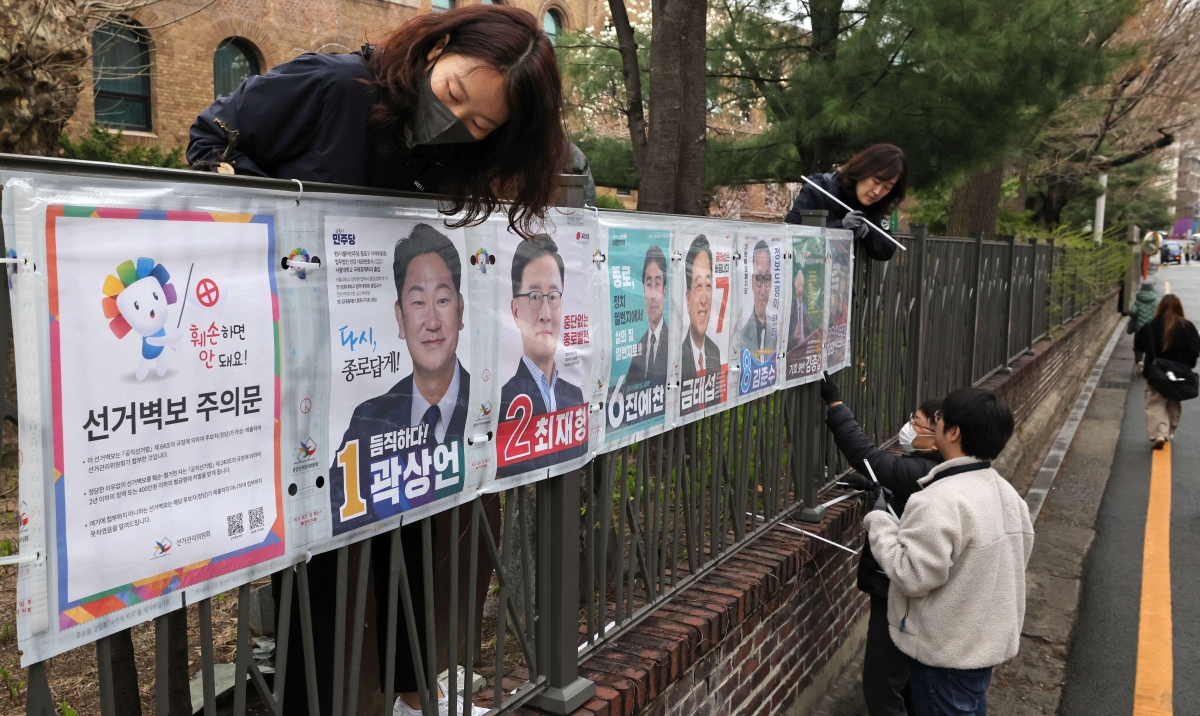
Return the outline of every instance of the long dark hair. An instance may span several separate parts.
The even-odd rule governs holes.
[[[878,204],[884,208],[900,203],[906,195],[907,161],[904,152],[894,145],[881,143],[873,145],[859,152],[838,168],[838,182],[843,189],[849,190],[851,196],[857,196],[854,190],[859,180],[873,177],[886,182],[894,178],[896,182],[892,189]]]
[[[466,213],[453,227],[478,223],[497,210],[504,199],[512,202],[507,212],[512,230],[529,239],[555,199],[569,142],[563,124],[561,81],[552,43],[532,14],[519,8],[497,5],[471,5],[443,12],[425,13],[410,19],[379,42],[368,62],[383,100],[372,108],[368,124],[386,148],[400,136],[399,124],[417,104],[424,73],[429,70],[428,54],[443,37],[450,36],[443,53],[475,58],[494,68],[505,80],[509,119],[478,143],[438,146],[450,175],[448,184],[440,189],[452,199],[448,211]]]
[[[1153,320],[1160,322],[1162,333],[1162,350],[1167,350],[1170,346],[1174,331],[1179,323],[1188,323],[1180,300],[1176,294],[1165,294],[1160,302],[1154,316]]]

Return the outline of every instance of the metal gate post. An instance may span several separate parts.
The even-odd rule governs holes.
[[[914,411],[923,399],[923,378],[922,374],[924,337],[925,333],[925,308],[927,257],[927,243],[928,225],[924,223],[912,223],[911,228],[913,239],[910,245],[909,260],[915,263],[910,270],[910,281],[912,281],[912,294],[915,301],[909,320],[909,342],[906,356],[909,362],[909,374],[908,383],[913,388],[908,404]]]
[[[30,665],[27,674],[28,685],[26,698],[27,700],[25,712],[26,716],[56,716],[56,708],[49,688],[45,670],[44,662],[38,662]]]
[[[1005,308],[1005,321],[1006,331],[1005,350],[1003,366],[998,372],[1008,374],[1012,372],[1010,365],[1012,353],[1012,313],[1015,291],[1015,235],[1008,235],[1007,240],[1009,253],[1008,270],[1008,281],[1007,300]]]
[[[596,687],[593,682],[578,675],[578,651],[580,531],[580,469],[537,483],[537,510],[549,510],[549,520],[539,520],[539,536],[537,585],[538,593],[538,675],[547,679],[547,688],[532,699],[531,706],[562,716],[572,713],[596,694]]]
[[[1031,240],[1032,260],[1031,268],[1030,301],[1030,315],[1028,347],[1025,352],[1026,355],[1033,355],[1035,351],[1033,347],[1037,337],[1036,328],[1037,303],[1035,299],[1037,290],[1038,277],[1037,273],[1038,257],[1038,240],[1035,238]]]
[[[974,276],[973,309],[973,322],[971,328],[971,338],[969,368],[966,384],[972,387],[975,383],[980,301],[980,296],[983,279],[982,275],[983,257],[983,232],[974,235],[976,250],[976,271]]]

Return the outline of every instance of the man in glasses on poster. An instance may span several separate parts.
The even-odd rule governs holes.
[[[565,265],[555,242],[547,234],[540,234],[519,243],[513,257],[511,313],[520,333],[523,352],[514,374],[503,387],[497,447],[499,454],[498,477],[506,477],[564,462],[581,456],[587,448],[587,415],[582,390],[560,376],[556,360],[563,328],[563,293],[565,286]]]
[[[767,243],[761,240],[754,246],[752,262],[751,288],[754,304],[753,313],[745,324],[741,332],[742,347],[751,351],[760,362],[763,354],[775,351],[776,337],[773,326],[767,321],[767,304],[771,295],[772,280],[771,252]]]

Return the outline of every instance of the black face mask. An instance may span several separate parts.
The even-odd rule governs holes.
[[[412,145],[427,145],[469,143],[478,141],[468,129],[434,93],[431,84],[432,66],[424,77],[417,106],[410,120]]]

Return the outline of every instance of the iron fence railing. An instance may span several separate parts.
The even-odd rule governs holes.
[[[277,574],[275,611],[257,645],[251,640],[256,596],[250,584],[238,588],[233,714],[242,716],[253,708],[283,716],[285,696],[302,691],[310,714],[391,713],[397,661],[412,662],[424,715],[435,715],[439,680],[451,694],[465,687],[472,700],[498,713],[530,705],[555,713],[569,713],[592,686],[578,675],[578,664],[785,517],[820,520],[820,492],[844,469],[824,429],[818,383],[776,393],[596,458],[580,471],[487,497],[337,551],[335,576],[328,584],[313,584],[304,562]],[[1070,249],[1050,244],[927,236],[919,224],[913,234],[899,237],[908,250],[883,263],[858,255],[851,310],[853,363],[837,377],[865,432],[878,442],[888,442],[921,399],[977,383],[1000,370],[1122,282],[1125,244]],[[106,716],[130,713],[129,687],[136,705],[140,692],[126,632],[97,641],[100,712]],[[155,714],[177,714],[172,699],[188,687],[187,631],[171,630],[170,614],[156,623]],[[211,599],[198,604],[202,712],[217,714]],[[56,708],[43,664],[29,668],[27,713],[50,716]],[[311,612],[308,595],[317,588],[332,589],[337,596],[333,614]],[[333,620],[333,643],[323,646],[314,642],[313,620]],[[386,550],[386,588],[371,589],[371,563],[378,578],[382,549]],[[274,651],[262,648],[264,637],[273,638]],[[396,639],[398,631],[424,638]]]

